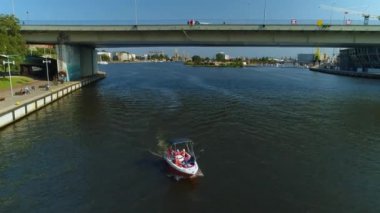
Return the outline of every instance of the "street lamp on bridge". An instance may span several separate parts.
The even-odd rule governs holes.
[[[10,64],[11,64],[15,65],[15,61],[10,61],[8,56],[7,61],[3,61],[3,65],[7,64],[8,66],[8,70],[10,82],[11,94],[11,96],[14,96],[12,82],[12,80],[10,68]]]
[[[26,20],[27,24],[29,24],[29,11],[26,11],[26,17],[27,15]]]
[[[137,0],[134,1],[135,17],[135,23],[136,27],[138,23],[137,20],[138,16],[137,15]]]
[[[266,14],[267,0],[264,0],[264,7],[263,22],[264,27],[266,24]]]

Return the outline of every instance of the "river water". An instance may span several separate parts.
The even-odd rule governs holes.
[[[100,67],[109,74],[107,78],[72,94],[0,131],[0,212],[338,212],[380,212],[380,81],[352,78],[312,72],[304,69],[286,68],[217,68],[187,67],[179,63],[145,63],[141,64],[111,64]],[[188,137],[194,141],[199,165],[205,176],[194,180],[176,180],[167,175],[164,162],[152,153],[159,153],[166,139]]]

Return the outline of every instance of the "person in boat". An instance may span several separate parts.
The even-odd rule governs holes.
[[[179,153],[184,157],[185,157],[187,153],[185,149],[181,149],[183,150]]]
[[[173,160],[173,164],[174,162],[177,166],[182,167],[183,158],[180,151],[177,149],[176,151],[172,150],[172,155],[174,159]]]
[[[191,156],[189,153],[188,154],[184,148],[181,152],[181,154],[184,158],[184,161],[187,162],[190,160]]]
[[[184,158],[179,150],[177,148],[177,151],[175,153],[175,164],[180,167],[182,167],[184,162]]]
[[[179,149],[177,149],[174,154],[176,155],[174,156],[181,155],[181,151],[180,153]]]
[[[179,167],[183,166],[182,165],[182,162],[180,161],[178,157],[176,157],[175,160],[175,164]]]

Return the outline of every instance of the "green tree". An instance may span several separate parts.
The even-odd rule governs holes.
[[[195,54],[192,58],[193,63],[196,64],[200,64],[202,62],[202,58],[200,56],[196,55]]]
[[[43,56],[47,54],[47,55],[51,55],[53,58],[57,58],[56,55],[56,50],[53,48],[41,48],[37,47],[37,48],[30,47],[29,50],[29,55],[38,56],[42,57]]]
[[[25,43],[25,41],[20,33],[20,29],[21,29],[19,22],[19,20],[13,15],[4,15],[0,14],[0,54],[8,55],[12,55],[13,56],[12,60],[15,60],[18,65],[23,59],[26,53],[27,49]]]
[[[100,56],[102,61],[105,61],[110,62],[110,60],[111,60],[109,56],[105,54],[103,54]]]
[[[148,60],[161,60],[159,61],[164,60],[169,60],[169,57],[167,55],[161,54],[153,54],[155,55],[150,55],[148,56]]]
[[[26,48],[25,41],[20,33],[21,28],[19,24],[19,21],[15,16],[11,15],[0,15],[0,53],[8,55],[25,55],[26,51]]]
[[[225,55],[221,53],[217,53],[216,56],[216,61],[222,62],[225,61]]]

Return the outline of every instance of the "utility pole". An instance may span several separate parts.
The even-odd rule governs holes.
[[[135,2],[135,25],[137,25],[138,24],[137,19],[137,0],[133,1]]]
[[[51,60],[48,60],[47,56],[45,56],[45,60],[43,60],[43,63],[47,64],[46,65],[47,80],[48,84],[47,82],[47,89],[48,89],[50,85],[49,80],[49,75],[48,64],[51,63]]]
[[[266,24],[266,10],[267,0],[265,0],[264,3],[264,12],[263,17],[264,15],[263,20],[264,24],[263,22],[264,27]]]
[[[343,22],[345,22],[342,24],[346,25],[347,24],[346,20],[346,16],[348,13],[348,11],[345,11],[344,14],[344,18]]]
[[[8,61],[3,61],[3,65],[7,64],[8,66],[8,71],[10,80],[11,96],[14,96],[12,84],[12,79],[10,69],[10,64],[13,64],[14,66],[15,62],[16,61],[10,61],[9,58],[9,56],[7,60]]]

